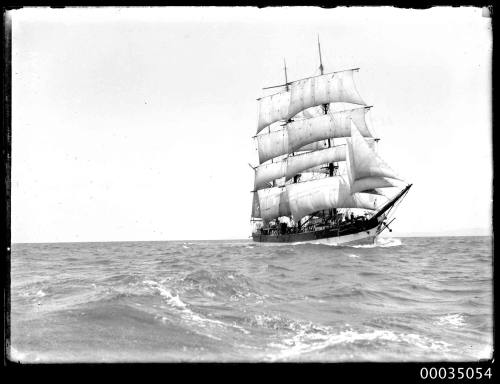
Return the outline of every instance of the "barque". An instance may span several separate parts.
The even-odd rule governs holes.
[[[251,166],[255,173],[251,221],[253,229],[252,238],[258,242],[320,243],[333,244],[355,244],[372,243],[381,232],[390,226],[395,208],[413,185],[404,181],[379,154],[377,148],[379,139],[366,122],[365,116],[371,108],[361,98],[354,84],[354,73],[358,72],[360,68],[324,73],[320,44],[318,38],[319,62],[319,75],[288,82],[286,64],[284,65],[285,83],[264,88],[269,94],[258,99],[259,114],[255,139],[257,146],[259,166]]]

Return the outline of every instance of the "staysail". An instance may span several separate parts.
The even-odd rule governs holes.
[[[373,137],[372,133],[366,124],[365,115],[368,110],[367,106],[350,110],[335,112],[330,112],[324,115],[302,120],[298,120],[285,125],[284,129],[256,136],[260,164],[272,158],[297,151],[306,145],[319,141],[331,138],[343,138],[351,136],[351,121],[354,123],[364,137]]]
[[[354,83],[353,74],[354,70],[350,70],[342,71],[299,80],[290,83],[287,90],[269,96],[263,97],[258,100],[259,108],[259,113],[257,133],[267,126],[280,120],[288,120],[305,109],[323,104],[328,104],[334,102],[342,102],[365,105],[357,91]]]
[[[347,172],[349,179],[350,189],[351,193],[361,192],[375,188],[392,187],[400,185],[401,178],[395,172],[366,141],[353,123],[351,130],[351,138],[346,139],[347,147],[347,153],[346,157],[347,165]]]

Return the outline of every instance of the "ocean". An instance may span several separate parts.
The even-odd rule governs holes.
[[[379,238],[375,245],[353,246],[262,244],[249,240],[19,244],[12,244],[11,259],[10,359],[27,363],[66,362],[354,362],[467,361],[492,358],[493,336],[492,237],[421,237],[417,238]]]

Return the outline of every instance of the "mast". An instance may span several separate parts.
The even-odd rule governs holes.
[[[289,86],[287,78],[287,70],[285,58],[283,58],[284,66],[285,82],[285,86],[287,91],[289,91]]]
[[[284,68],[285,81],[285,85],[286,91],[289,91],[289,87],[287,75],[287,70],[285,58],[283,58]],[[295,175],[293,178],[293,182],[296,183],[297,183],[299,175]],[[287,123],[291,122],[293,120],[289,119],[288,119]],[[292,152],[292,156],[294,156],[294,152]]]
[[[289,91],[289,86],[287,78],[287,70],[285,58],[283,58],[284,68],[285,81],[285,85],[286,91]],[[275,186],[275,180],[273,180],[273,186]],[[269,133],[271,132],[270,127],[269,125]],[[271,162],[273,163],[274,162],[271,158]],[[291,121],[291,119],[288,120]]]
[[[319,67],[320,73],[322,76],[324,73],[324,68],[322,63],[322,59],[320,42],[319,35],[318,36],[318,49],[320,65]],[[334,163],[329,163],[328,166],[329,173],[329,177],[333,177],[335,172],[336,167]],[[335,209],[330,209],[329,212],[329,216],[332,217],[337,214],[337,210]],[[328,104],[323,104],[323,111],[325,115],[328,113]],[[328,146],[330,149],[333,144],[333,139],[329,138],[328,139]]]
[[[321,75],[325,74],[324,73],[324,70],[322,62],[321,50],[320,45],[319,34],[318,37],[318,49],[319,53],[320,65],[319,67]]]
[[[324,69],[322,61],[321,48],[320,44],[319,35],[318,36],[318,49],[320,65],[319,67],[320,73],[322,76],[324,73]],[[329,171],[329,175],[331,178],[334,174],[334,171],[336,167],[334,163],[329,163],[328,167]],[[323,104],[322,107],[323,107],[323,111],[325,115],[328,113],[328,104]],[[333,146],[334,145],[333,140],[334,139],[328,138],[328,146],[329,148]]]
[[[320,66],[319,65],[320,74],[323,75],[324,73],[324,68],[322,62],[321,48],[320,45],[319,34],[318,36],[318,47]],[[323,104],[324,115],[325,114],[326,114],[328,110],[328,104]]]

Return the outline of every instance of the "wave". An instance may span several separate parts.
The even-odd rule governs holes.
[[[277,342],[272,342],[267,345],[276,351],[268,354],[267,359],[273,361],[278,360],[299,359],[310,353],[323,351],[334,346],[349,344],[361,344],[366,345],[367,342],[374,346],[379,345],[380,347],[389,342],[409,346],[416,347],[424,351],[445,352],[449,351],[451,344],[414,333],[400,333],[390,330],[355,330],[346,323],[346,329],[340,330],[336,330],[331,327],[314,325],[310,323],[293,323],[291,327],[296,333],[290,337],[285,338]]]
[[[270,270],[281,270],[289,272],[293,272],[294,271],[290,269],[283,266],[276,265],[272,264],[268,264],[267,268]]]
[[[193,326],[198,326],[202,328],[200,333],[210,338],[213,338],[217,340],[222,340],[209,332],[206,326],[218,328],[233,328],[247,334],[250,332],[235,323],[231,324],[215,319],[211,319],[193,311],[190,306],[181,300],[179,294],[173,294],[170,289],[155,281],[151,280],[146,280],[142,283],[158,291],[162,297],[166,299],[168,305],[172,308],[176,310],[181,319]],[[161,316],[157,314],[155,318],[160,318],[164,323],[167,319],[167,316]]]
[[[251,279],[244,275],[233,270],[211,271],[200,269],[187,275],[178,282],[178,287],[195,295],[199,293],[206,296],[214,297],[221,300],[227,300],[228,298],[232,301],[248,298],[263,299],[263,296],[258,292]]]
[[[20,292],[19,296],[25,298],[40,298],[45,297],[47,293],[42,289],[38,289],[35,293],[36,288],[33,290],[27,289]],[[43,288],[46,289],[47,291],[47,288]]]
[[[145,280],[143,283],[156,290],[160,293],[160,295],[166,298],[168,303],[174,307],[181,308],[185,308],[187,305],[180,298],[178,294],[174,295],[171,292],[171,291],[166,288],[159,283],[155,281],[149,280]]]
[[[395,238],[381,238],[377,237],[374,244],[358,244],[360,245],[352,244],[327,244],[320,241],[307,243],[302,242],[286,243],[258,243],[263,245],[272,246],[300,246],[309,247],[313,246],[318,247],[323,247],[346,248],[380,248],[397,247],[403,245],[402,240]]]
[[[280,359],[324,359],[333,360],[368,358],[448,358],[475,357],[481,348],[492,341],[491,268],[477,261],[483,257],[491,261],[491,253],[465,241],[461,252],[447,249],[453,239],[381,238],[375,244],[331,247],[320,244],[267,244],[248,242],[178,242],[123,245],[110,244],[99,247],[85,245],[61,251],[53,258],[40,256],[37,247],[30,254],[13,258],[11,294],[17,329],[40,320],[32,331],[44,335],[68,330],[76,348],[89,348],[88,333],[102,328],[102,345],[111,343],[114,333],[106,330],[127,329],[137,342],[130,346],[147,359],[149,351],[156,348],[164,359],[181,355],[191,359],[225,358]],[[77,265],[60,259],[81,254],[90,254]],[[93,257],[88,248],[99,250],[101,257]],[[104,266],[99,262],[108,257],[112,264]],[[23,344],[15,346],[19,352],[27,352]],[[75,328],[88,330],[75,334]],[[108,351],[120,355],[122,350]]]
[[[454,327],[459,327],[465,325],[465,320],[463,315],[461,314],[447,314],[449,315],[442,316],[437,319],[436,324],[441,325],[450,325]]]
[[[252,246],[258,244],[267,244],[265,243],[259,243],[252,241],[240,242],[236,242],[223,242],[219,243],[220,245],[227,246],[234,246],[238,247],[243,246],[247,246],[251,245]]]
[[[268,359],[273,361],[278,360],[284,360],[303,357],[303,355],[324,350],[336,345],[345,344],[365,343],[380,344],[391,342],[413,346],[425,350],[444,352],[448,351],[451,345],[442,341],[438,341],[422,335],[407,333],[398,333],[388,330],[374,330],[366,332],[359,332],[351,329],[338,332],[339,333],[308,333],[304,331],[299,332],[298,334],[279,343],[270,343],[269,346],[278,349],[278,353],[268,355]]]
[[[378,348],[382,347],[388,343],[393,343],[411,348],[415,347],[423,351],[429,351],[445,353],[450,350],[451,344],[412,332],[399,332],[389,329],[375,329],[367,327],[356,328],[348,324],[341,326],[333,326],[317,324],[307,321],[290,319],[279,314],[260,313],[255,314],[249,325],[251,326],[275,331],[273,338],[267,345],[270,349],[266,356],[267,360],[273,361],[277,360],[300,359],[314,352],[322,352],[331,347],[350,344],[371,345]],[[280,339],[276,340],[280,335]]]
[[[402,241],[400,239],[396,238],[383,238],[377,237],[374,244],[356,245],[347,245],[345,246],[356,248],[379,248],[397,247],[403,245]]]

